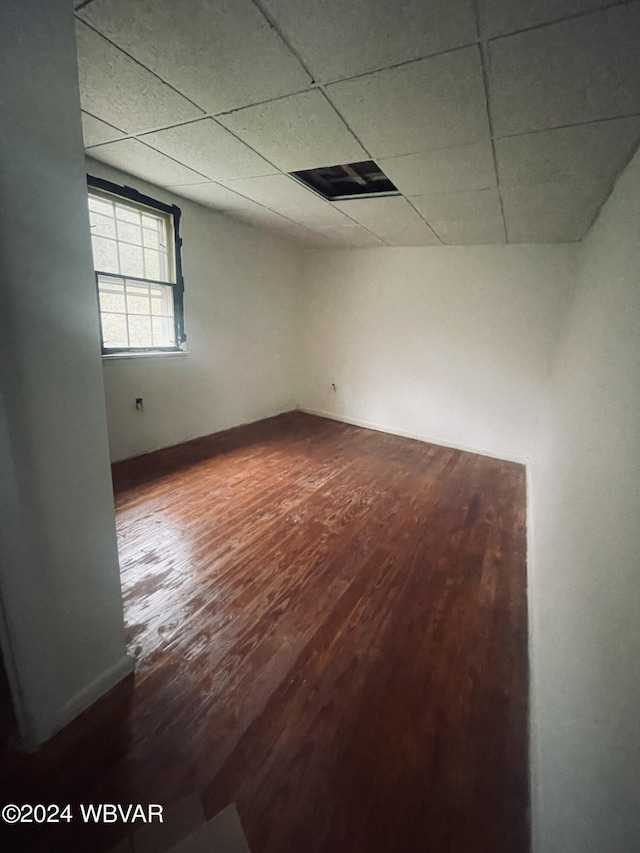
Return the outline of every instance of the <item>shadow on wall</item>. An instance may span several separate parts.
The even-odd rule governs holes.
[[[8,678],[5,665],[4,656],[0,653],[0,751],[2,751],[15,742],[18,736],[17,722]]]

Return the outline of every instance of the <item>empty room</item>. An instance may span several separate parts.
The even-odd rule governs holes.
[[[0,849],[33,853],[626,853],[640,849],[640,385],[640,0],[4,0],[0,7],[1,373],[0,416]]]

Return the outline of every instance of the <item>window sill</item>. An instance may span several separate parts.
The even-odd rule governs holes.
[[[190,351],[182,350],[184,351],[151,352],[127,353],[129,352],[120,353],[102,354],[102,361],[113,361],[129,359],[139,359],[175,357],[183,357],[189,355]]]

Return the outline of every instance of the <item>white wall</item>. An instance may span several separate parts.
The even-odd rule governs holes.
[[[0,529],[0,638],[23,735],[33,744],[44,740],[131,669],[125,649],[98,332],[98,317],[92,274],[72,6],[68,0],[3,0],[0,25],[0,209],[3,223],[0,229]]]
[[[553,373],[551,407],[532,467],[532,565],[530,598],[533,707],[532,758],[535,853],[626,853],[640,849],[640,517],[640,158],[639,154],[623,176],[582,247],[579,285]]]
[[[472,448],[504,458],[529,459],[529,587],[531,676],[531,747],[534,853],[623,853],[640,848],[640,739],[637,726],[640,690],[640,155],[636,156],[583,245],[361,250],[309,253],[299,342],[306,361],[298,399],[306,409],[443,443]]]
[[[524,460],[530,453],[552,357],[575,284],[577,246],[488,246],[349,250],[309,253],[300,345],[306,357],[306,370],[298,393],[303,408],[444,444],[452,444],[505,458]]]
[[[103,360],[110,444],[112,460],[122,459],[296,408],[298,358],[294,348],[301,256],[293,244],[283,241],[271,232],[261,231],[93,161],[87,160],[87,171],[121,184],[127,184],[155,198],[178,205],[182,210],[183,266],[185,282],[185,322],[188,356]],[[135,397],[144,399],[144,412],[135,410]]]

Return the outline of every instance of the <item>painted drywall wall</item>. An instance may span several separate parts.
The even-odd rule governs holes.
[[[278,238],[274,233],[256,229],[89,159],[87,172],[132,186],[152,197],[178,205],[182,210],[183,265],[185,281],[185,322],[188,356],[104,360],[104,375],[112,461],[122,459],[296,408],[298,360],[292,346],[297,312],[301,256],[294,245]],[[135,409],[135,397],[143,397],[144,409],[141,413]]]
[[[640,158],[638,154],[623,176],[582,246],[579,285],[553,371],[549,412],[531,468],[531,554],[530,585],[532,683],[532,758],[535,853],[624,853],[640,849],[640,743],[637,726],[640,697]]]
[[[530,451],[550,364],[575,283],[576,246],[487,246],[357,250],[309,253],[299,346],[307,358],[299,393],[302,408],[440,443],[458,446],[509,459],[525,460]]]
[[[130,670],[125,643],[110,474],[96,302],[92,276],[72,6],[67,0],[5,0],[1,14],[12,26],[0,26],[0,208],[3,217],[0,232],[0,488],[0,595],[2,599],[1,641],[23,735],[30,744],[40,743]]]

